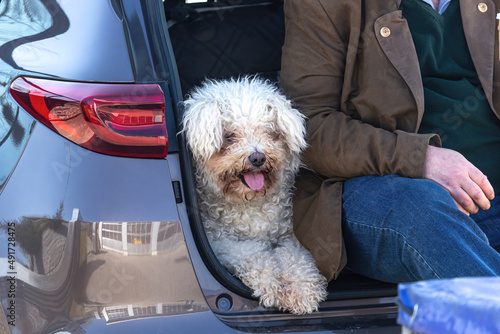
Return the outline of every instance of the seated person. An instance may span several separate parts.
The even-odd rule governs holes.
[[[335,278],[346,264],[354,272],[382,281],[397,282],[464,276],[498,276],[500,271],[500,204],[493,189],[500,189],[500,94],[494,91],[500,76],[499,43],[496,34],[495,7],[459,0],[310,0],[286,0],[285,5],[286,35],[282,58],[281,85],[287,95],[307,117],[309,147],[304,154],[305,169],[298,180],[294,211],[294,226],[297,237],[313,254],[323,274],[330,279]]]

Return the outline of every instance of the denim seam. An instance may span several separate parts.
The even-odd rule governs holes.
[[[429,264],[425,259],[417,250],[417,249],[407,242],[406,241],[406,237],[399,233],[399,234],[403,236],[405,245],[409,247],[409,249],[413,251],[418,257],[421,261],[432,273],[437,279],[440,279],[441,277]]]
[[[388,231],[395,233],[397,235],[402,237],[404,241],[404,245],[406,245],[417,254],[419,258],[422,262],[437,278],[441,278],[442,277],[438,274],[436,272],[429,264],[416,248],[411,245],[411,244],[407,242],[407,239],[405,235],[404,235],[400,232],[394,229],[385,227],[378,227],[374,226],[364,223],[348,219],[344,219],[350,223],[352,223],[373,229],[377,229],[381,230]]]

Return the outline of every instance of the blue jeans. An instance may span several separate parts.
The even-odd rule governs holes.
[[[423,179],[410,179],[395,175],[387,176],[367,176],[350,179],[344,183],[343,198],[343,235],[348,257],[348,268],[362,275],[386,282],[404,282],[429,279],[468,276],[500,276],[500,200],[500,196],[496,197],[488,211],[482,210],[470,217],[461,212],[446,190],[434,182]]]

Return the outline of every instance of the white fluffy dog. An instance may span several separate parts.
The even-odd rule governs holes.
[[[318,304],[326,295],[326,280],[320,273],[311,254],[301,245],[293,234],[292,221],[292,195],[294,179],[300,165],[299,153],[306,147],[304,118],[275,87],[259,79],[247,77],[239,80],[217,81],[207,81],[193,92],[185,102],[185,112],[183,120],[183,132],[195,161],[197,187],[204,228],[214,252],[223,265],[252,289],[254,296],[259,297],[261,304],[267,307],[274,306],[299,315],[317,310]]]

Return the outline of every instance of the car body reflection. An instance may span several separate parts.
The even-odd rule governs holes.
[[[93,322],[109,324],[141,318],[185,314],[209,311],[199,289],[193,288],[198,286],[187,251],[179,221],[149,222],[86,222],[82,220],[79,211],[75,208],[72,221],[63,221],[57,218],[23,218],[15,223],[15,261],[13,265],[2,252],[0,262],[1,289],[5,291],[11,289],[12,295],[2,293],[2,302],[5,318],[0,323],[10,324],[14,333],[51,333],[55,331],[63,331],[71,333],[85,333],[87,323]],[[3,227],[1,239],[8,240],[9,230]],[[23,313],[22,319],[14,316]]]

